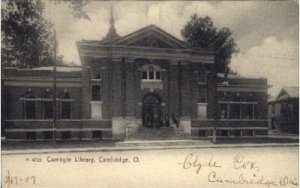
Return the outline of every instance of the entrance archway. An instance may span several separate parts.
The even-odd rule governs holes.
[[[150,128],[159,128],[161,125],[161,116],[162,114],[161,99],[158,95],[153,93],[148,93],[150,94],[146,94],[143,98],[143,102],[142,117],[143,126]]]

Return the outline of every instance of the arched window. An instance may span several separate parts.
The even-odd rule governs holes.
[[[31,89],[28,89],[24,94],[23,96],[24,100],[24,115],[25,119],[35,119],[36,117],[36,97],[34,93],[33,93]]]
[[[43,94],[42,102],[43,106],[43,118],[45,119],[49,119],[53,118],[53,99],[52,94],[48,88]]]
[[[63,90],[65,91],[61,94],[60,101],[60,115],[61,119],[71,119],[71,101],[69,92],[67,90]]]
[[[160,82],[162,80],[161,69],[160,67],[156,65],[149,64],[147,65],[142,66],[140,70],[141,70],[141,73],[142,81],[156,81]]]

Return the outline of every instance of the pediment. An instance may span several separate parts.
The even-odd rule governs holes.
[[[165,48],[172,48],[177,47],[173,45],[156,37],[152,35],[149,36],[147,36],[141,39],[134,41],[130,43],[127,43],[127,45],[132,46],[137,46],[148,47]]]
[[[115,41],[114,40],[114,45],[136,46],[142,47],[161,48],[183,49],[187,48],[185,43],[174,37],[168,33],[155,26],[152,25],[137,31],[119,39]]]

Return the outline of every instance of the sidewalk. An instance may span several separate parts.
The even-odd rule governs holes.
[[[289,140],[289,141],[281,139],[274,143],[272,143],[273,139],[271,140],[261,140],[266,138],[253,138],[261,143],[246,143],[247,139],[244,138],[245,144],[239,140],[235,139],[231,141],[232,143],[226,139],[227,140],[218,139],[219,143],[215,144],[211,143],[211,140],[149,140],[145,141],[141,140],[131,141],[113,142],[108,142],[104,144],[100,142],[87,142],[85,146],[84,143],[75,144],[71,142],[67,145],[61,144],[47,148],[32,148],[14,149],[2,150],[2,155],[28,154],[36,154],[59,153],[82,152],[98,152],[121,151],[149,150],[156,150],[179,149],[196,149],[219,148],[242,148],[265,147],[299,147],[298,139]],[[43,145],[45,144],[39,143]]]

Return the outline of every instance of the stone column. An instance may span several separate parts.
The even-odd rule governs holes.
[[[216,82],[216,73],[214,68],[213,68],[208,72],[207,77],[207,94],[208,94],[207,98],[208,102],[208,106],[207,110],[208,112],[207,114],[209,119],[216,119],[217,117],[217,99]]]
[[[111,93],[110,88],[111,83],[110,82],[110,62],[108,59],[102,60],[103,61],[101,71],[101,82],[102,104],[102,118],[105,119],[110,119],[111,117],[111,104],[110,97]],[[99,59],[98,61],[100,61]]]
[[[126,113],[126,117],[131,117],[129,118],[135,117],[136,98],[135,83],[135,64],[134,59],[130,59],[126,58],[124,63],[125,63],[126,67],[125,65],[126,74],[125,72],[126,77],[125,81],[126,85],[126,89],[125,93],[126,97],[125,109]]]
[[[197,66],[193,64],[191,64],[191,81],[190,90],[191,94],[190,98],[191,106],[191,119],[197,119],[198,117],[198,104],[197,106],[198,101],[197,96],[198,98],[198,86],[197,75],[198,73]]]
[[[122,92],[122,60],[119,58],[114,58],[111,63],[112,79],[111,89],[112,93],[112,116],[113,118],[118,117],[118,118],[122,117],[122,94],[123,96],[124,92]]]
[[[96,61],[94,59],[90,58],[86,58],[82,59],[82,118],[85,119],[90,119],[91,115],[90,108],[91,92],[90,85],[90,66],[92,61]]]
[[[191,71],[190,64],[182,61],[180,69],[181,77],[181,92],[181,103],[182,101],[181,110],[181,116],[180,125],[183,127],[184,133],[189,134],[191,133],[191,109],[192,111],[191,104],[191,79],[192,74]]]
[[[192,75],[189,63],[181,63],[181,90],[182,112],[182,117],[190,117],[191,115],[191,87],[191,81],[192,81],[191,77]]]
[[[170,113],[170,117],[173,114],[177,115],[178,117],[179,113],[179,102],[180,98],[179,86],[179,63],[175,61],[170,61],[169,64],[169,71],[168,77],[169,75],[169,91],[170,89],[169,96]]]
[[[112,128],[113,138],[116,139],[122,139],[125,137],[126,125],[125,119],[123,117],[122,111],[124,102],[121,100],[125,98],[123,96],[125,93],[124,88],[122,85],[123,81],[122,80],[123,73],[122,66],[122,60],[119,58],[113,58],[111,64],[111,76],[110,74],[111,80],[111,86],[110,84],[111,92],[111,104],[112,113],[111,111],[112,117]]]

